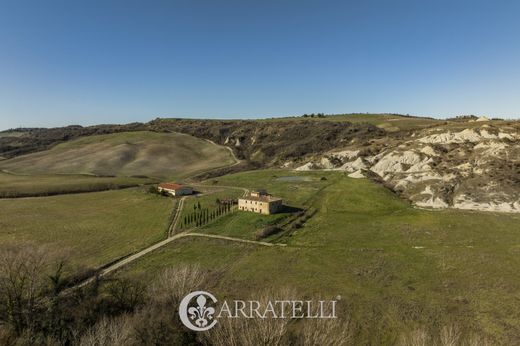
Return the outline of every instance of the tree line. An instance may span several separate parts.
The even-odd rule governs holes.
[[[234,211],[234,204],[230,202],[223,203],[218,198],[216,201],[218,206],[215,208],[203,208],[199,201],[193,205],[193,211],[190,213],[184,216],[182,227],[184,228],[193,227],[191,226],[199,227],[204,225],[218,218],[219,217]]]

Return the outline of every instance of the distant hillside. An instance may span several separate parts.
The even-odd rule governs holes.
[[[184,133],[197,137],[211,140],[219,144],[228,146],[233,149],[238,157],[260,166],[280,165],[288,161],[327,151],[338,146],[346,145],[355,143],[360,144],[372,139],[384,137],[387,133],[385,130],[367,122],[359,122],[353,123],[345,119],[338,118],[333,121],[326,117],[317,119],[299,118],[293,118],[262,120],[207,120],[185,119],[157,119],[147,124],[153,131],[172,131]]]
[[[148,129],[145,125],[140,123],[132,123],[124,125],[100,125],[85,127],[76,125],[54,128],[22,128],[5,131],[0,132],[0,157],[9,158],[29,153],[48,149],[54,145],[78,138],[86,136],[107,134],[134,131],[140,131]]]
[[[406,116],[394,114],[359,114],[319,115],[310,114],[303,116],[254,120],[219,120],[197,119],[156,119],[148,123],[135,123],[123,125],[100,125],[84,127],[76,125],[56,128],[22,128],[0,132],[0,157],[9,158],[48,149],[60,143],[87,136],[135,131],[179,132],[211,140],[230,147],[241,157],[261,165],[276,163],[280,161],[327,150],[341,143],[356,138],[357,141],[380,136],[386,133],[395,134],[406,130],[428,127],[442,122],[429,118]]]
[[[142,131],[84,137],[56,145],[51,149],[17,157],[0,162],[0,169],[15,173],[36,174],[70,173],[104,175],[125,176],[144,176],[160,178],[182,177],[211,169],[232,165],[235,161],[230,152],[225,148],[191,136],[177,133],[157,133]]]

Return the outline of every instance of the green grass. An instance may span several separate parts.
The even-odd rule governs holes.
[[[192,224],[185,227],[183,225],[185,217],[198,212],[197,206],[200,204],[201,209],[208,209],[210,212],[217,209],[219,205],[216,203],[217,198],[221,200],[230,199],[236,199],[243,195],[243,191],[239,189],[234,189],[215,186],[198,186],[194,189],[200,193],[200,194],[187,197],[184,203],[184,207],[180,215],[180,224],[183,228],[190,228],[195,226]]]
[[[294,287],[307,296],[318,297],[342,296],[342,313],[350,315],[360,331],[356,337],[359,344],[393,344],[402,332],[420,327],[433,328],[453,323],[466,330],[474,330],[489,336],[497,343],[518,344],[520,335],[520,277],[517,272],[520,265],[520,216],[452,210],[434,212],[416,209],[381,186],[364,179],[349,179],[338,173],[298,173],[315,178],[326,174],[327,181],[315,180],[281,184],[273,175],[294,175],[277,171],[256,171],[218,178],[219,183],[251,187],[265,187],[296,205],[310,206],[319,210],[303,227],[282,240],[288,244],[287,248],[244,247],[240,244],[213,240],[191,240],[187,243],[173,243],[159,254],[151,254],[132,265],[124,275],[131,276],[146,270],[147,276],[170,264],[196,262],[208,269],[223,272],[214,290],[217,294],[241,296],[270,287]],[[229,234],[229,224],[234,222],[240,224],[230,229],[238,236],[249,237],[253,223],[267,219],[260,215],[241,213],[227,217],[211,225],[211,231]]]
[[[40,245],[48,245],[52,249],[58,251],[64,250],[69,252],[71,261],[75,264],[95,267],[141,249],[164,238],[166,234],[173,205],[173,199],[147,193],[139,188],[121,190],[45,197],[0,200],[0,244],[20,243],[28,241]]]
[[[332,184],[342,177],[345,174],[333,172],[302,172],[282,170],[262,170],[258,171],[251,171],[228,175],[204,182],[216,186],[222,185],[225,186],[235,186],[245,188],[252,190],[265,188],[273,195],[282,197],[285,204],[295,207],[302,207],[309,203],[315,196],[316,193],[321,189]],[[290,180],[294,177],[302,177],[295,180]],[[326,180],[320,180],[323,176]]]
[[[107,190],[134,186],[154,182],[154,180],[145,178],[125,177],[100,177],[84,175],[22,175],[8,174],[0,172],[0,198],[11,197],[43,196],[60,194]]]
[[[433,125],[438,125],[442,123],[442,120],[432,119],[421,117],[410,117],[391,114],[379,114],[357,113],[352,114],[347,114],[329,115],[321,118],[319,117],[301,117],[277,118],[265,120],[258,120],[261,121],[272,121],[272,122],[284,120],[301,121],[301,120],[322,121],[330,121],[339,122],[346,121],[354,123],[368,123],[385,129],[390,132],[393,132],[401,130],[419,129]]]
[[[191,136],[177,133],[158,133],[143,131],[84,137],[57,145],[51,149],[18,157],[0,162],[0,168],[16,173],[41,174],[49,174],[62,173],[128,176],[145,176],[163,179],[180,179],[201,172],[233,164],[234,160],[230,152],[225,148]]]
[[[322,172],[290,172],[282,170],[271,170],[269,171],[253,171],[229,175],[207,181],[215,186],[222,185],[231,185],[251,189],[266,188],[269,193],[283,198],[283,204],[296,209],[304,209],[312,206],[312,201],[318,192],[332,184],[344,175],[340,173]],[[292,216],[295,212],[269,215],[262,215],[237,210],[234,214],[224,216],[216,221],[202,227],[198,231],[248,239],[255,239],[255,233],[268,225],[276,224]],[[327,180],[321,180],[323,176]]]
[[[162,270],[173,265],[182,264],[197,264],[206,269],[218,273],[227,271],[234,262],[258,249],[256,245],[245,244],[239,243],[231,244],[227,241],[213,239],[197,238],[183,238],[155,251],[152,256],[146,256],[131,264],[124,271],[120,272],[121,276],[132,278],[137,278],[146,282],[151,282],[157,275]]]

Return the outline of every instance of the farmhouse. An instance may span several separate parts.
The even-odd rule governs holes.
[[[256,190],[258,191],[253,191],[247,196],[238,200],[238,209],[240,210],[254,212],[262,214],[271,214],[276,213],[280,211],[282,207],[282,199],[269,194],[264,190]]]
[[[158,191],[160,192],[164,191],[169,194],[173,196],[176,196],[189,195],[193,194],[193,189],[190,187],[186,186],[176,183],[160,183],[158,187]]]

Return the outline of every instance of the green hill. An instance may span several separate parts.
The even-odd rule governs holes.
[[[191,136],[177,133],[158,133],[142,131],[84,137],[57,145],[48,150],[21,156],[1,162],[0,169],[11,172],[29,174],[87,174],[121,176],[145,176],[159,178],[180,178],[200,172],[233,164],[235,161],[228,149]]]

